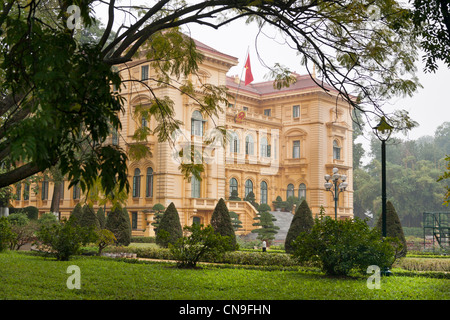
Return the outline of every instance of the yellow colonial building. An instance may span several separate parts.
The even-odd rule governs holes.
[[[234,190],[242,200],[252,190],[258,203],[266,203],[273,207],[272,202],[279,196],[284,200],[291,196],[306,199],[314,215],[318,214],[322,205],[327,215],[334,216],[335,207],[332,193],[326,190],[324,176],[332,173],[333,168],[339,168],[339,173],[347,175],[348,188],[339,196],[338,209],[338,218],[353,217],[352,132],[351,107],[337,96],[336,91],[331,89],[327,92],[315,84],[309,75],[295,75],[297,81],[286,89],[274,89],[272,82],[252,83],[246,86],[239,82],[239,78],[226,76],[229,69],[238,64],[238,59],[218,51],[200,42],[195,43],[205,58],[200,66],[201,81],[217,85],[226,85],[233,98],[218,117],[212,117],[202,114],[198,104],[186,95],[181,95],[177,89],[167,86],[155,89],[156,95],[170,97],[174,102],[175,118],[185,123],[182,133],[174,137],[175,146],[167,142],[159,143],[156,137],[150,136],[148,142],[153,155],[143,160],[128,163],[128,169],[131,189],[126,206],[132,223],[133,235],[153,236],[154,232],[150,224],[154,215],[151,209],[155,204],[160,203],[167,207],[172,201],[178,210],[182,225],[189,225],[195,222],[208,224],[218,199],[224,198],[230,211],[236,212],[243,225],[242,235],[251,231],[257,211],[249,202],[228,200]],[[134,107],[150,102],[151,96],[145,85],[152,72],[149,64],[145,59],[133,61],[122,75],[123,80],[139,79],[145,82],[129,84],[121,89],[121,94],[126,98],[125,113],[121,115],[122,131],[113,135],[108,143],[117,144],[125,149],[133,143],[132,136],[138,126],[156,127],[156,119],[135,119]],[[230,139],[226,147],[205,148],[209,157],[200,181],[193,177],[189,183],[180,172],[178,152],[187,142],[199,146],[201,151],[204,136],[213,132],[216,126],[225,126]],[[39,189],[38,194],[28,190],[30,186],[22,185],[17,192],[17,199],[12,201],[14,207],[37,206],[41,214],[49,211],[53,192],[53,182],[41,181],[33,189]],[[76,204],[84,199],[78,188],[67,189],[68,184],[66,180],[60,201],[60,211],[63,216],[68,216]]]

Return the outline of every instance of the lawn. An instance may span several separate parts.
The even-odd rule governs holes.
[[[179,269],[168,263],[133,263],[120,260],[98,257],[75,256],[69,262],[61,262],[24,252],[8,251],[0,254],[0,299],[44,299],[73,300],[77,299],[118,300],[284,300],[330,300],[334,299],[357,300],[379,300],[383,299],[418,300],[450,300],[450,280],[403,276],[381,277],[381,289],[368,289],[367,284],[367,277],[353,278],[331,278],[319,273],[295,270],[285,271],[280,270],[270,271],[241,268],[225,268],[210,266],[193,270]],[[69,276],[66,269],[71,265],[79,266],[81,273],[81,289],[67,289],[66,282]]]

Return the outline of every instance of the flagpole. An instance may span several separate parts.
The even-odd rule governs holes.
[[[244,64],[242,68],[241,74],[239,78],[238,88],[237,89],[235,97],[235,101],[234,106],[236,107],[237,100],[237,96],[240,88],[241,80],[243,72],[244,71],[246,62],[244,62]],[[248,45],[247,51],[245,57],[246,60],[248,57],[249,51],[249,47]],[[245,59],[244,61],[246,61]]]

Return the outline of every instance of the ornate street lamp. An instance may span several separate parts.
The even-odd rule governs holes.
[[[326,182],[324,185],[326,190],[332,192],[335,203],[335,218],[337,221],[337,214],[338,198],[340,193],[344,191],[348,187],[348,183],[346,182],[347,176],[345,175],[340,175],[337,168],[333,168],[333,173],[330,177],[328,174],[324,176]],[[334,190],[333,192],[332,188],[334,184]]]
[[[382,235],[384,239],[387,233],[386,228],[386,142],[389,138],[394,128],[386,121],[385,117],[381,117],[379,124],[373,128],[373,132],[382,143],[382,180]],[[390,275],[390,271],[387,269],[382,272],[386,275]]]

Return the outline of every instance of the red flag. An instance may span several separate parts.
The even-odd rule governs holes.
[[[246,71],[245,76],[245,85],[246,85],[250,84],[253,80],[253,76],[251,71],[250,58],[248,53],[248,57],[244,67],[245,67]]]

